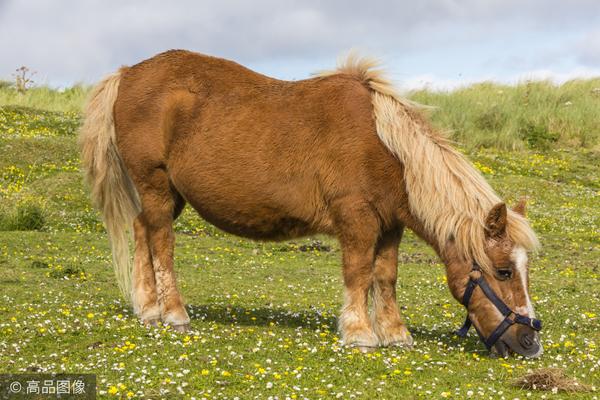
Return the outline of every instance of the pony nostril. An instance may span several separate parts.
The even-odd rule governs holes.
[[[534,336],[532,333],[525,333],[519,336],[519,342],[523,348],[528,349],[532,347],[535,343]]]

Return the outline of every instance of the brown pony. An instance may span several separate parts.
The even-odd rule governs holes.
[[[206,220],[225,231],[252,239],[280,240],[321,233],[337,236],[341,246],[346,299],[338,322],[343,342],[364,350],[378,346],[412,345],[413,339],[402,320],[396,300],[397,252],[404,227],[411,229],[435,249],[447,267],[448,283],[453,296],[461,302],[475,265],[494,291],[512,310],[534,318],[528,292],[527,252],[537,246],[537,239],[524,217],[524,203],[509,211],[480,174],[429,125],[410,102],[400,97],[372,60],[351,56],[336,69],[298,82],[276,80],[259,74],[233,62],[191,52],[178,50],[165,52],[131,67],[124,67],[104,80],[93,91],[80,138],[82,157],[95,204],[100,210],[110,238],[118,282],[126,298],[131,298],[135,312],[146,324],[160,321],[185,331],[191,323],[177,286],[173,265],[174,237],[172,225],[187,202]],[[524,355],[537,357],[542,351],[538,334],[530,326],[514,324],[504,332],[494,347],[505,355],[507,348]],[[505,317],[481,291],[476,288],[468,305],[469,317],[482,336],[488,336]],[[127,232],[133,230],[135,242],[134,263],[130,264]],[[373,300],[370,319],[368,302],[369,292]]]

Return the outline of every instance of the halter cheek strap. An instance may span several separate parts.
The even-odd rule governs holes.
[[[489,351],[507,329],[515,323],[526,325],[537,331],[542,330],[542,324],[540,320],[521,315],[513,311],[498,297],[482,275],[480,267],[477,263],[473,263],[472,271],[480,272],[479,274],[471,274],[461,301],[467,310],[467,316],[463,326],[455,333],[461,337],[465,337],[473,324],[469,317],[468,312],[469,304],[475,288],[479,286],[483,292],[496,308],[504,317],[504,318],[487,339],[475,325],[476,331]]]

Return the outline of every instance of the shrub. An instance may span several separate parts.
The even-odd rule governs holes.
[[[546,126],[541,124],[537,124],[530,121],[521,121],[519,125],[519,137],[523,139],[527,143],[530,148],[543,149],[548,149],[552,143],[557,142],[559,138],[558,134],[550,132]]]
[[[17,204],[14,210],[0,212],[0,231],[39,231],[45,226],[45,218],[44,211],[41,205],[31,202],[25,202]]]
[[[40,230],[43,228],[45,221],[44,213],[41,207],[37,205],[29,203],[17,205],[15,221],[14,222],[15,226],[15,230]]]

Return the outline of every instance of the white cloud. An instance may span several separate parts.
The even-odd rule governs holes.
[[[38,71],[39,77],[51,83],[66,83],[80,80],[93,81],[122,64],[132,64],[168,48],[185,48],[232,59],[250,65],[278,65],[293,64],[320,67],[326,58],[332,63],[339,52],[355,47],[388,57],[435,60],[423,63],[413,71],[405,71],[413,76],[423,73],[435,74],[442,67],[433,56],[454,49],[448,56],[454,64],[464,63],[465,70],[482,68],[489,56],[482,57],[480,49],[491,43],[502,59],[518,58],[531,69],[545,67],[534,61],[542,48],[553,50],[552,39],[563,33],[579,32],[583,35],[596,29],[599,7],[597,0],[531,0],[526,2],[514,0],[439,0],[403,1],[283,0],[239,1],[213,0],[182,0],[171,2],[155,0],[25,0],[0,0],[0,77],[9,77],[11,72],[22,64]],[[560,49],[559,55],[590,65],[597,60],[597,35],[590,38],[592,50]],[[502,47],[502,40],[520,41],[531,40],[531,51],[511,50],[510,43]],[[531,32],[535,32],[536,38],[526,38]],[[549,38],[550,43],[542,43],[545,37]],[[306,70],[307,76],[314,68]]]

